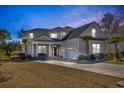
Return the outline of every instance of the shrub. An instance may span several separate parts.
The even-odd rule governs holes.
[[[26,58],[24,53],[20,53],[18,54],[20,59],[22,60],[26,60],[24,59]]]
[[[0,55],[5,55],[6,54],[5,50],[0,49]]]
[[[38,59],[42,60],[46,60],[47,59],[47,55],[43,53],[39,53],[38,55]]]
[[[92,54],[92,56],[91,54],[89,58],[92,60],[95,60],[96,59],[95,55]]]
[[[103,58],[105,58],[107,55],[103,53],[100,53],[99,56]]]
[[[121,56],[120,53],[117,53],[115,54],[117,59],[120,59]]]
[[[83,55],[79,55],[79,60],[88,60],[88,57]]]
[[[27,54],[26,59],[31,60],[32,58],[32,56],[31,55],[28,55]]]
[[[121,51],[120,53],[123,58],[124,56],[124,51]]]
[[[107,55],[109,57],[107,58],[113,59],[115,57],[115,53],[113,51],[109,51]]]
[[[9,60],[10,59],[9,56],[5,55],[0,55],[0,60]]]
[[[0,49],[0,60],[9,60],[10,59],[8,55],[7,56],[5,50]]]

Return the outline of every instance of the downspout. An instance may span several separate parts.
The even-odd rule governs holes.
[[[77,55],[77,60],[80,54],[79,49],[80,51],[80,38],[78,38],[78,48],[76,49],[78,54]]]

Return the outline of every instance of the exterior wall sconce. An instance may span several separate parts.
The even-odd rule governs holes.
[[[54,47],[57,47],[55,44]]]

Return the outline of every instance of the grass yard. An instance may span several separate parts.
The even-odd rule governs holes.
[[[29,62],[23,63],[25,62],[20,63],[16,63],[8,62],[6,63],[2,63],[2,65],[0,65],[0,72],[8,72],[12,73],[13,77],[12,79],[7,81],[3,82],[0,83],[0,87],[39,87],[37,88],[44,87],[106,87],[116,87],[115,84],[117,81],[121,80],[120,78],[104,75],[91,72],[81,70],[70,68],[60,66],[49,64],[34,62]]]

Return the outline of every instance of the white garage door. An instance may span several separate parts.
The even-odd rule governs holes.
[[[74,49],[70,49],[66,50],[66,56],[65,54],[66,58],[71,59],[76,59],[77,57],[77,51]]]

